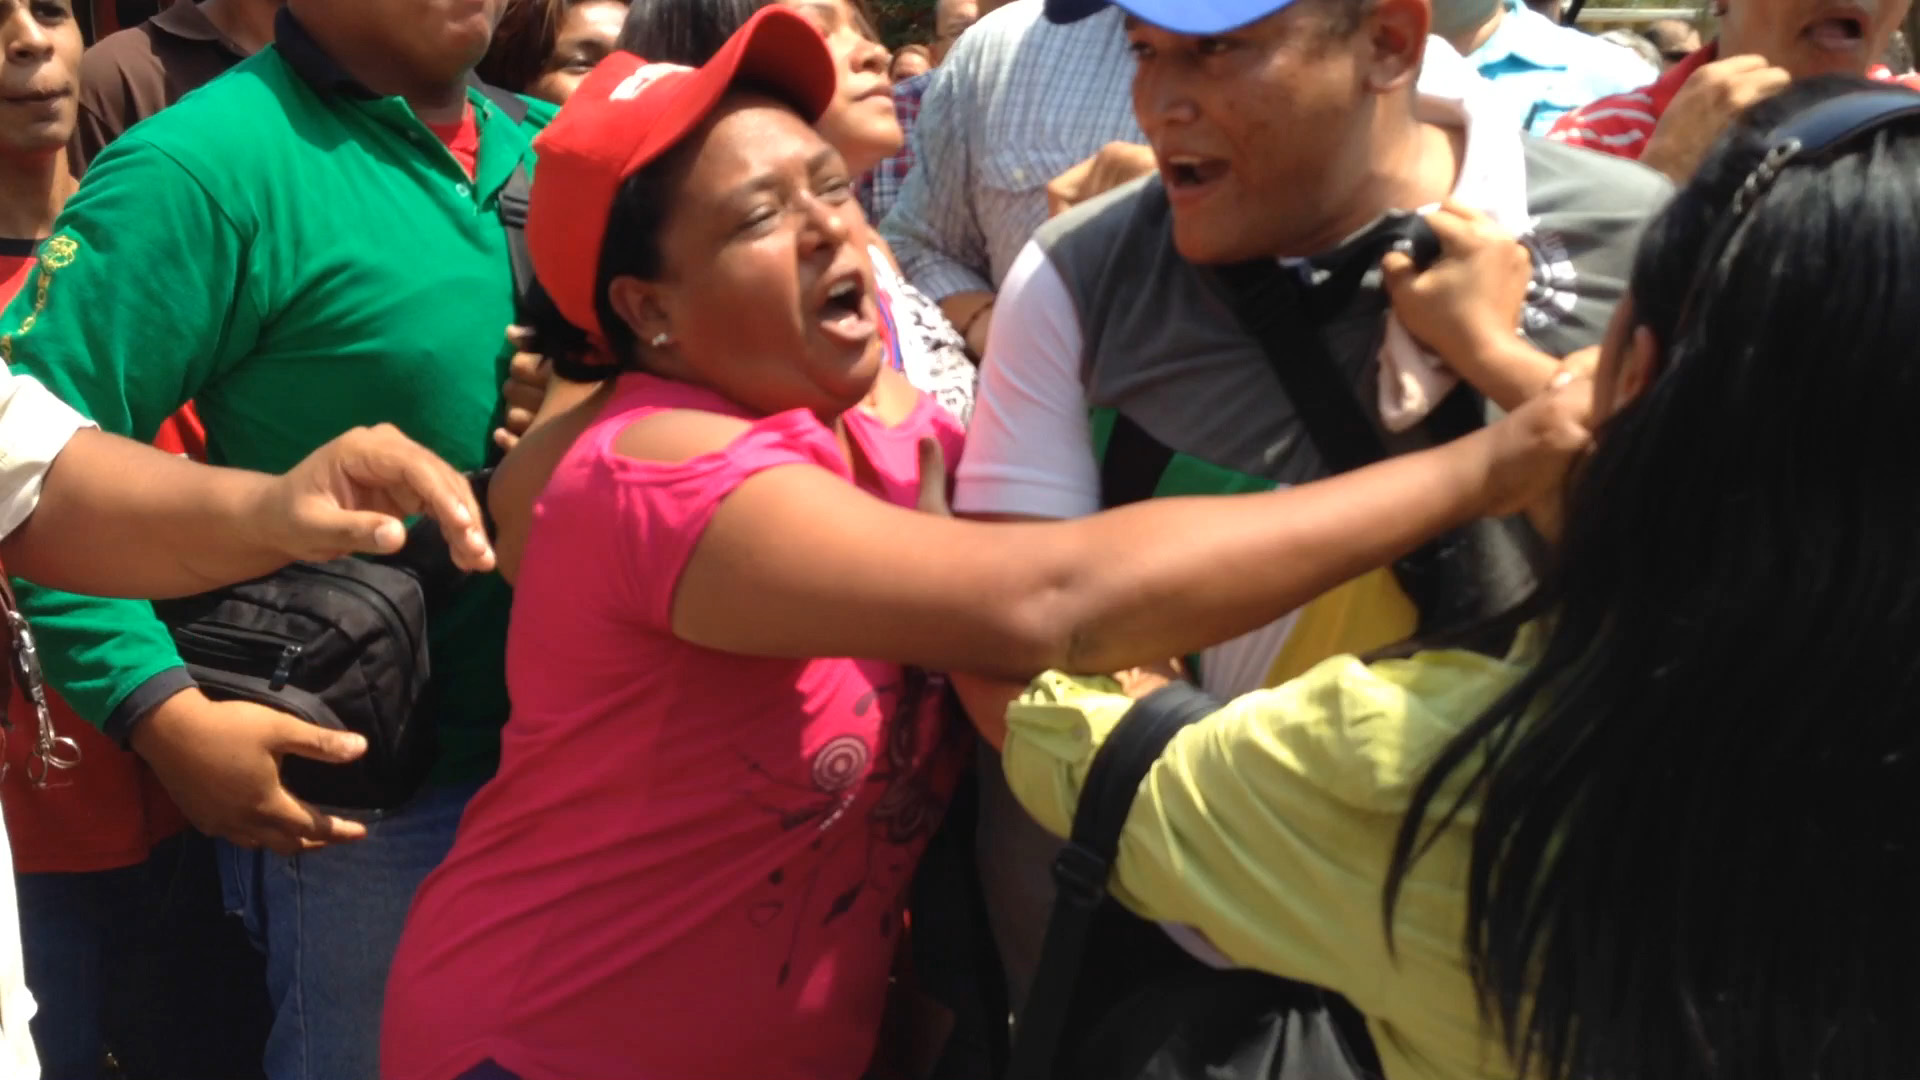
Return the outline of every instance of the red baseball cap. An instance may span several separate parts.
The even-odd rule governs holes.
[[[787,98],[810,123],[816,122],[834,100],[839,73],[827,46],[810,22],[778,5],[761,9],[702,67],[650,63],[630,52],[616,51],[597,64],[534,143],[537,160],[525,234],[537,279],[567,320],[604,340],[596,308],[595,284],[602,246],[617,191],[627,178],[677,145],[704,122],[736,81],[748,78]]]

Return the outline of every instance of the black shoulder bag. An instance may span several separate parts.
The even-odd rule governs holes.
[[[1182,951],[1159,928],[1127,914],[1106,896],[1123,829],[1142,782],[1175,734],[1219,707],[1216,701],[1184,682],[1164,688],[1135,703],[1095,756],[1076,809],[1071,838],[1053,865],[1057,894],[1028,1002],[1016,1025],[1008,1080],[1357,1080],[1378,1078],[1380,1069],[1362,1018],[1343,999],[1319,988],[1256,971],[1213,969]],[[1129,920],[1131,933],[1115,935],[1116,919]]]
[[[1351,255],[1325,282],[1311,286],[1270,259],[1218,269],[1215,275],[1244,329],[1255,339],[1315,446],[1333,474],[1356,470],[1390,457],[1379,430],[1368,416],[1317,328],[1352,296],[1361,279],[1395,243],[1404,244],[1423,266],[1438,256],[1437,242],[1423,220],[1409,217],[1379,237],[1379,243]],[[1487,625],[1488,633],[1464,642],[1499,655],[1510,645],[1511,629],[1493,623],[1532,591],[1544,548],[1524,518],[1478,520],[1435,539],[1392,564],[1397,581],[1419,612],[1418,633],[1424,637]],[[1443,400],[1422,426],[1436,445],[1465,435],[1484,425],[1485,401],[1464,382]]]
[[[453,564],[437,522],[425,518],[412,528],[400,554],[382,559],[344,558],[321,564],[297,563],[265,577],[197,596],[154,604],[195,681],[211,699],[251,701],[285,711],[317,726],[357,733],[367,738],[368,752],[354,763],[333,766],[289,755],[282,762],[282,782],[298,797],[329,808],[387,810],[405,803],[424,782],[437,753],[433,712],[426,697],[431,671],[428,646],[430,617],[457,591],[463,575]],[[506,234],[518,306],[523,313],[537,292],[524,234],[532,179],[523,160],[498,196],[498,212]],[[517,96],[485,85],[479,87],[516,125],[527,117],[528,104]],[[484,513],[490,469],[469,475]]]

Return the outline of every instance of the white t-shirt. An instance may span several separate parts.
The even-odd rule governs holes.
[[[34,379],[0,369],[0,538],[18,528],[35,510],[45,478],[57,455],[80,429],[93,426]],[[37,1007],[26,986],[13,869],[3,821],[0,821],[0,1080],[38,1080],[40,1071],[28,1025]]]

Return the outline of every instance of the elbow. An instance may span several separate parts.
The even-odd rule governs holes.
[[[1070,582],[1060,581],[1024,591],[1018,600],[1006,606],[1003,639],[1008,645],[1005,669],[999,673],[1002,677],[1025,682],[1048,670],[1079,671],[1082,659],[1090,654],[1092,631],[1089,621],[1080,614],[1083,607],[1075,602]]]

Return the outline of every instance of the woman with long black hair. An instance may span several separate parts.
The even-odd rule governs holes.
[[[1195,926],[1236,963],[1340,990],[1366,1015],[1389,1080],[1543,1077],[1553,1080],[1873,1080],[1920,1075],[1920,678],[1920,501],[1908,488],[1920,368],[1920,96],[1852,80],[1801,85],[1749,114],[1649,230],[1597,372],[1598,445],[1569,490],[1554,571],[1527,612],[1538,617],[1508,658],[1438,650],[1371,664],[1337,657],[1288,685],[1242,697],[1177,736],[1139,791],[1117,863],[1115,893],[1147,917]],[[1066,831],[1092,754],[1134,704],[1112,681],[1044,676],[1011,712],[1004,760],[1012,786],[1043,824]],[[1480,341],[1512,333],[1489,319]]]

